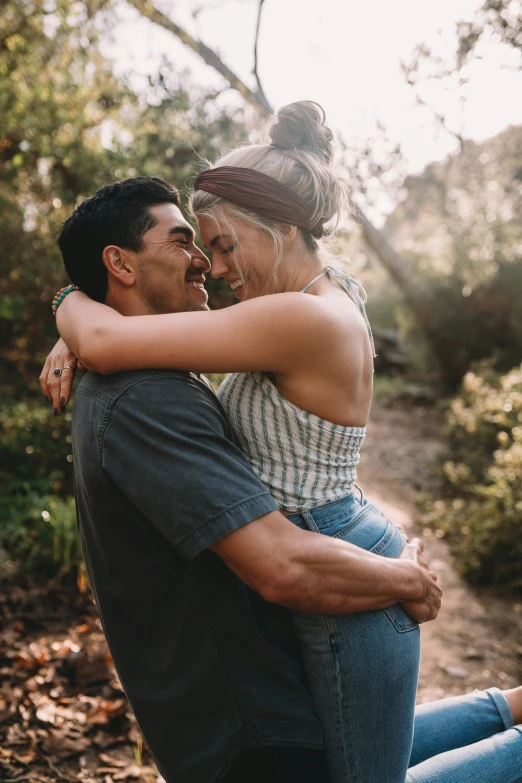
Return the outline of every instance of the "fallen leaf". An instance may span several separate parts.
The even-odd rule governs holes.
[[[38,699],[39,703],[37,707],[36,714],[37,719],[44,723],[50,723],[56,726],[61,726],[67,722],[73,721],[81,724],[86,722],[86,715],[83,711],[58,704],[41,695],[40,694]]]
[[[99,753],[98,758],[107,765],[114,767],[126,767],[127,762],[120,760],[115,759],[108,755],[104,753]]]
[[[42,743],[42,750],[53,759],[60,760],[84,751],[91,745],[90,740],[86,737],[81,736],[71,737],[67,731],[52,730]]]
[[[27,740],[26,737],[26,733],[22,729],[19,724],[14,724],[16,725],[9,726],[7,732],[7,743],[3,744],[13,745],[26,744]]]
[[[144,769],[133,763],[123,769],[119,772],[113,773],[113,780],[117,781],[120,780],[126,780],[129,778],[140,778]]]
[[[133,743],[137,743],[143,740],[142,735],[140,729],[136,723],[132,723],[130,728],[127,734],[127,738]]]
[[[36,757],[36,752],[32,749],[27,752],[28,753],[22,754],[13,754],[13,758],[20,763],[26,766],[33,763]]]
[[[89,723],[97,725],[105,725],[107,724],[116,717],[125,713],[127,708],[127,703],[125,699],[107,700],[103,699],[96,707],[87,713],[86,718]]]
[[[93,684],[108,682],[112,679],[113,675],[110,667],[111,661],[107,654],[106,650],[88,653],[83,652],[75,654],[70,654],[65,660],[66,671],[71,681],[77,688],[82,689]]]
[[[16,711],[16,705],[12,705],[9,708],[1,712],[0,713],[0,723],[2,723],[12,717],[12,716]]]
[[[127,741],[127,737],[123,736],[115,736],[104,731],[100,729],[101,730],[97,731],[93,738],[93,743],[98,746],[102,748],[107,748],[113,746],[117,744],[125,743]]]
[[[49,658],[45,655],[43,651],[36,655],[26,650],[22,650],[13,656],[13,662],[17,667],[30,670],[38,670],[48,662]]]

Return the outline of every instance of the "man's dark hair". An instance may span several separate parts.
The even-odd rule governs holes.
[[[80,204],[65,222],[58,238],[58,242],[69,278],[94,300],[104,303],[108,289],[108,273],[102,259],[103,249],[109,245],[114,245],[137,252],[143,249],[143,235],[157,224],[157,219],[150,213],[150,207],[165,203],[171,203],[179,207],[179,192],[174,186],[157,177],[137,177],[108,185]]]

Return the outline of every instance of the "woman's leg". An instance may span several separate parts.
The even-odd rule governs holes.
[[[401,634],[384,611],[378,611],[326,618],[302,615],[294,617],[296,631],[300,641],[305,667],[318,713],[323,726],[325,747],[332,783],[404,783],[411,753],[420,648],[418,627]]]
[[[512,727],[514,723],[510,706],[502,692],[495,687],[485,691],[475,691],[469,694],[444,699],[420,705],[415,710],[414,736],[410,767],[414,767],[422,762],[439,754],[473,744]]]
[[[420,651],[419,628],[398,605],[386,610],[345,615],[321,616],[294,612],[294,623],[301,646],[305,668],[318,712],[323,725],[325,745],[332,783],[405,783],[411,748]],[[402,536],[375,507],[367,507],[336,532],[336,536],[383,555],[397,557],[404,545]],[[313,529],[314,519],[307,519],[309,526]]]
[[[442,753],[411,768],[408,772],[407,783],[522,783],[522,726],[519,725],[468,746]]]
[[[504,692],[494,688],[481,692],[477,691],[467,695],[445,699],[419,706],[416,711],[414,741],[410,768],[407,779],[408,783],[516,783],[522,780],[522,725],[513,726],[514,719],[522,721],[522,688]]]

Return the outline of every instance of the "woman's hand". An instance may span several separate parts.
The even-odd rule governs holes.
[[[77,368],[81,368],[76,357],[69,349],[61,337],[48,356],[39,379],[43,394],[54,407],[55,415],[60,415],[70,398],[72,386],[75,374]],[[59,375],[53,373],[57,368],[61,371]]]

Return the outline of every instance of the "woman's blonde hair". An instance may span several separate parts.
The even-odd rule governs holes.
[[[268,130],[268,135],[271,141],[263,144],[247,144],[227,152],[216,160],[213,167],[228,166],[254,169],[277,180],[294,191],[308,204],[312,211],[311,224],[330,225],[329,236],[337,228],[342,212],[349,208],[349,194],[347,185],[332,172],[333,154],[333,133],[325,124],[325,113],[319,105],[311,101],[299,101],[283,107],[272,120]],[[194,217],[210,217],[219,227],[221,232],[229,234],[237,244],[236,222],[241,221],[255,227],[273,240],[275,256],[272,279],[266,282],[277,288],[277,272],[284,255],[284,234],[277,223],[220,197],[198,189],[190,197],[189,208]],[[324,238],[317,239],[308,231],[301,229],[307,248],[319,255],[324,262],[332,262],[332,256],[328,250]],[[246,273],[239,267],[238,271],[245,280]]]

